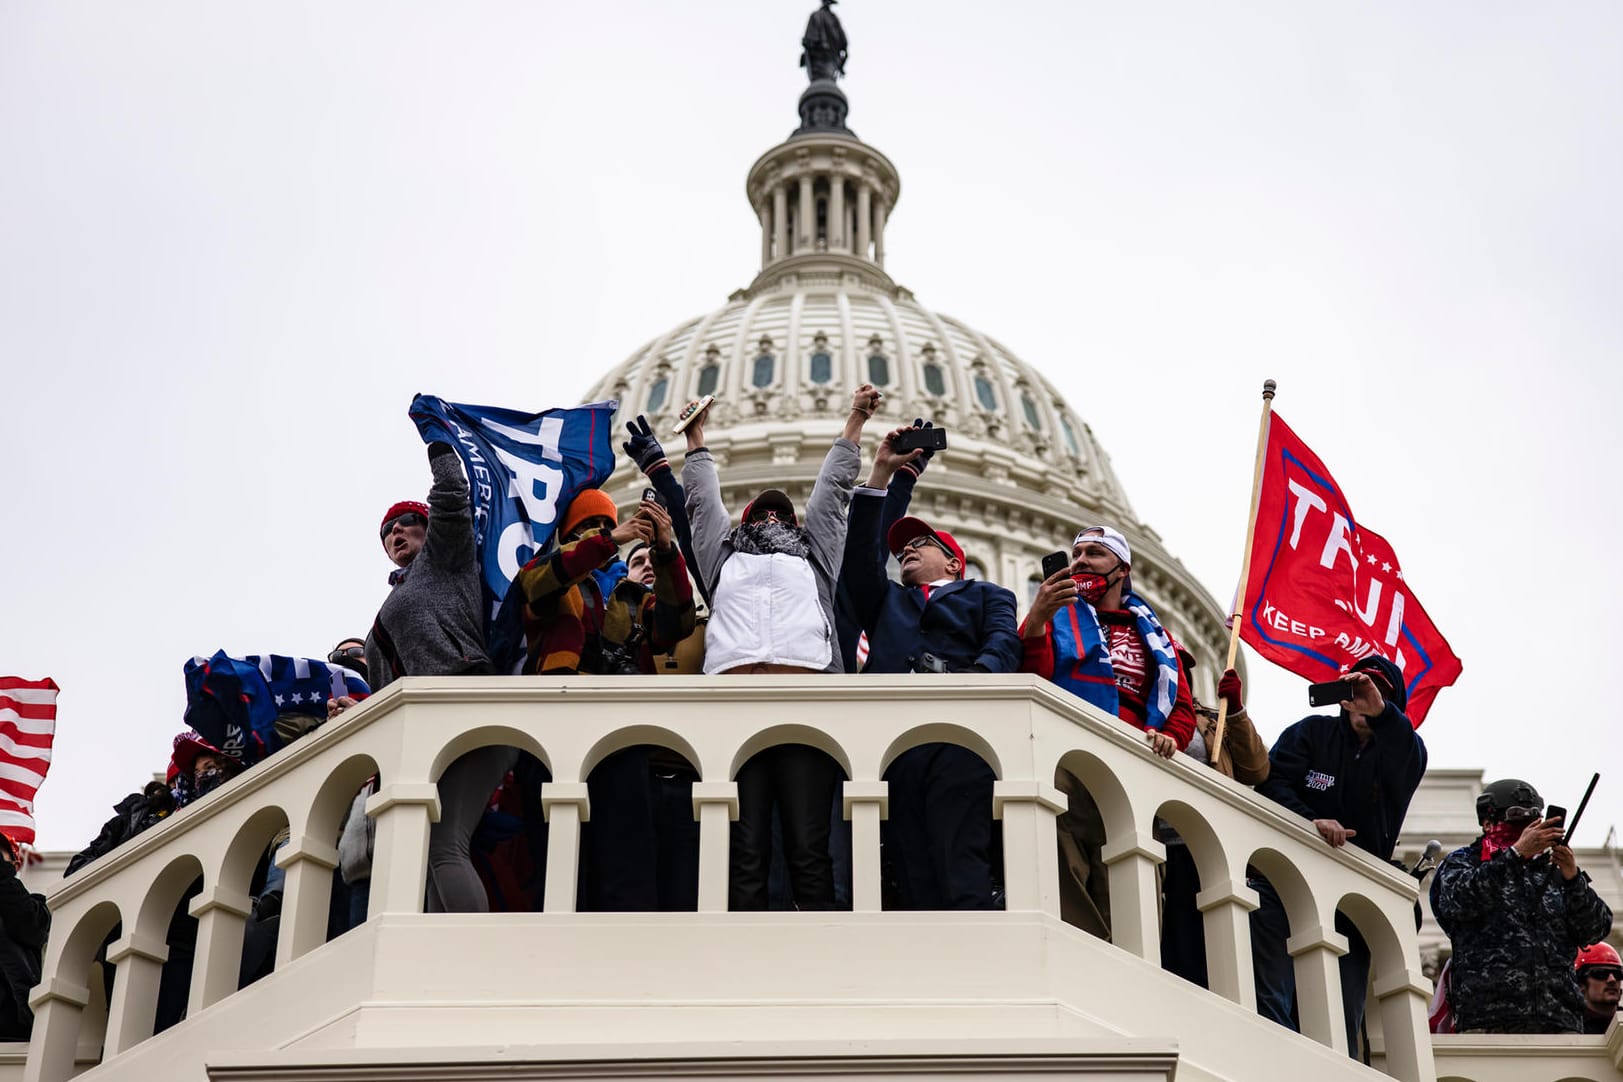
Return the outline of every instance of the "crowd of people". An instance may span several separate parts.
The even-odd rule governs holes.
[[[802,508],[776,487],[755,494],[734,524],[705,435],[707,402],[684,410],[686,452],[679,477],[645,419],[632,422],[624,449],[651,489],[623,519],[608,492],[585,490],[563,511],[555,543],[522,567],[511,586],[521,607],[524,674],[1035,673],[1137,730],[1156,756],[1188,755],[1303,816],[1329,846],[1351,845],[1390,862],[1406,811],[1426,769],[1426,748],[1407,716],[1402,672],[1375,654],[1352,666],[1338,711],[1298,720],[1269,749],[1246,711],[1241,677],[1231,668],[1216,681],[1227,722],[1191,694],[1192,658],[1132,586],[1132,546],[1112,525],[1085,523],[1069,541],[1069,559],[1041,582],[1023,621],[1009,589],[965,576],[967,557],[955,537],[907,511],[933,453],[901,439],[925,420],[886,433],[862,484],[860,439],[883,395],[863,384]],[[1533,1014],[1551,1032],[1584,1028],[1593,1003],[1617,1005],[1618,955],[1601,945],[1612,919],[1526,784],[1495,783],[1479,805],[1485,835],[1444,860],[1432,892],[1437,916],[1454,940],[1452,1002],[1461,1029],[1518,1029]],[[367,637],[342,641],[327,660],[363,675],[373,693],[400,677],[492,674],[468,482],[454,447],[439,441],[427,446],[432,482],[427,501],[394,503],[380,525],[392,585]],[[895,909],[999,909],[1004,901],[991,767],[967,748],[934,742],[905,751],[891,766],[882,844],[884,904]],[[731,909],[834,909],[850,906],[849,829],[840,812],[840,766],[821,749],[792,743],[764,749],[741,767],[729,862]],[[591,816],[582,828],[578,907],[597,911],[686,911],[696,908],[699,834],[691,803],[694,766],[667,748],[640,745],[608,757],[588,777]],[[426,912],[540,908],[547,831],[537,798],[546,767],[518,749],[490,746],[464,754],[439,778],[440,818],[430,828]],[[1064,769],[1056,780],[1068,799],[1058,830],[1062,917],[1096,935],[1111,935],[1103,818],[1082,781]],[[193,733],[176,738],[169,779],[131,794],[69,873],[214,789],[240,765]],[[1162,964],[1204,986],[1206,956],[1196,863],[1171,823],[1156,824],[1165,845]],[[1286,1027],[1298,1025],[1286,906],[1265,874],[1254,868],[1247,881],[1260,899],[1251,921],[1258,1012]],[[341,831],[329,930],[334,935],[365,919],[371,836],[364,806],[376,778],[360,790]],[[269,967],[281,894],[273,839],[252,885],[256,903],[241,975],[246,983]],[[1351,921],[1337,917],[1349,948],[1340,961],[1349,1050],[1359,1056],[1371,951]],[[172,942],[175,988],[167,964],[159,1029],[180,1017],[191,954]],[[333,720],[365,698],[345,690],[322,704]],[[170,936],[185,940],[184,899]],[[289,741],[311,727],[289,724]]]

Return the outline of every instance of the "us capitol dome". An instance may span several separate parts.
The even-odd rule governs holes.
[[[800,99],[801,126],[750,166],[745,191],[761,230],[759,273],[720,308],[681,323],[643,345],[590,389],[586,401],[619,400],[619,420],[644,413],[675,458],[683,442],[670,432],[684,403],[713,392],[717,397],[706,426],[707,444],[717,460],[725,501],[735,516],[762,487],[781,487],[803,508],[831,440],[841,431],[853,388],[868,381],[886,393],[864,436],[864,471],[885,431],[921,416],[949,429],[949,448],[934,458],[916,489],[910,512],[955,535],[966,551],[968,576],[996,581],[1014,591],[1024,612],[1039,582],[1042,556],[1069,545],[1081,525],[1103,523],[1120,528],[1134,548],[1133,585],[1199,662],[1191,676],[1197,696],[1210,703],[1228,643],[1222,608],[1137,517],[1107,455],[1085,422],[1041,373],[994,338],[964,322],[926,307],[886,272],[886,227],[900,197],[896,165],[846,127],[847,99],[830,78],[815,80]],[[634,463],[622,460],[606,487],[624,510],[635,506],[644,482]]]

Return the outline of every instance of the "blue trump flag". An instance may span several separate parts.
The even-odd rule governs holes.
[[[485,602],[487,651],[497,672],[513,672],[522,660],[524,647],[516,606],[504,606],[510,584],[524,564],[548,546],[567,507],[579,492],[603,485],[614,469],[611,420],[619,403],[609,401],[531,414],[501,408],[450,403],[419,393],[408,411],[425,443],[444,442],[456,449],[468,477]]]
[[[194,657],[184,665],[187,702],[184,718],[187,724],[211,745],[243,766],[250,766],[281,749],[285,743],[275,727],[279,715],[289,713],[306,714],[325,721],[327,699],[346,695],[359,699],[370,694],[366,682],[345,669],[316,660],[275,655],[252,655],[234,659],[221,650],[211,657]]]

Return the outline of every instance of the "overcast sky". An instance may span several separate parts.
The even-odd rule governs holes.
[[[3,2],[0,25],[0,671],[62,684],[56,763],[37,803],[42,848],[82,847],[118,799],[163,765],[183,714],[182,662],[217,649],[323,656],[340,636],[364,632],[388,586],[375,526],[388,503],[426,491],[427,462],[405,410],[415,391],[530,410],[575,403],[599,374],[678,321],[718,307],[756,272],[759,229],[742,191],[748,165],[796,126],[799,36],[813,0],[523,2]],[[1590,771],[1616,762],[1619,483],[1623,324],[1623,5],[1601,3],[1142,3],[846,0],[852,128],[896,162],[904,183],[887,238],[888,269],[925,304],[988,332],[1049,376],[1107,448],[1139,514],[1212,592],[1226,602],[1240,567],[1261,379],[1279,380],[1278,410],[1331,466],[1360,519],[1393,542],[1411,585],[1466,666],[1423,726],[1433,765],[1526,776],[1551,800],[1574,806]],[[1252,657],[1251,707],[1268,739],[1306,712],[1304,682]],[[1593,845],[1623,816],[1623,776],[1604,777],[1579,839]]]

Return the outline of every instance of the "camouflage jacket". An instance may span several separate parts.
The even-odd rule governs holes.
[[[1520,1032],[1581,1032],[1583,1003],[1574,972],[1576,953],[1583,945],[1599,941],[1609,933],[1613,915],[1582,873],[1567,882],[1548,860],[1528,861],[1507,848],[1483,863],[1480,839],[1445,856],[1437,871],[1430,894],[1433,911],[1453,945],[1450,998],[1459,1031]]]

